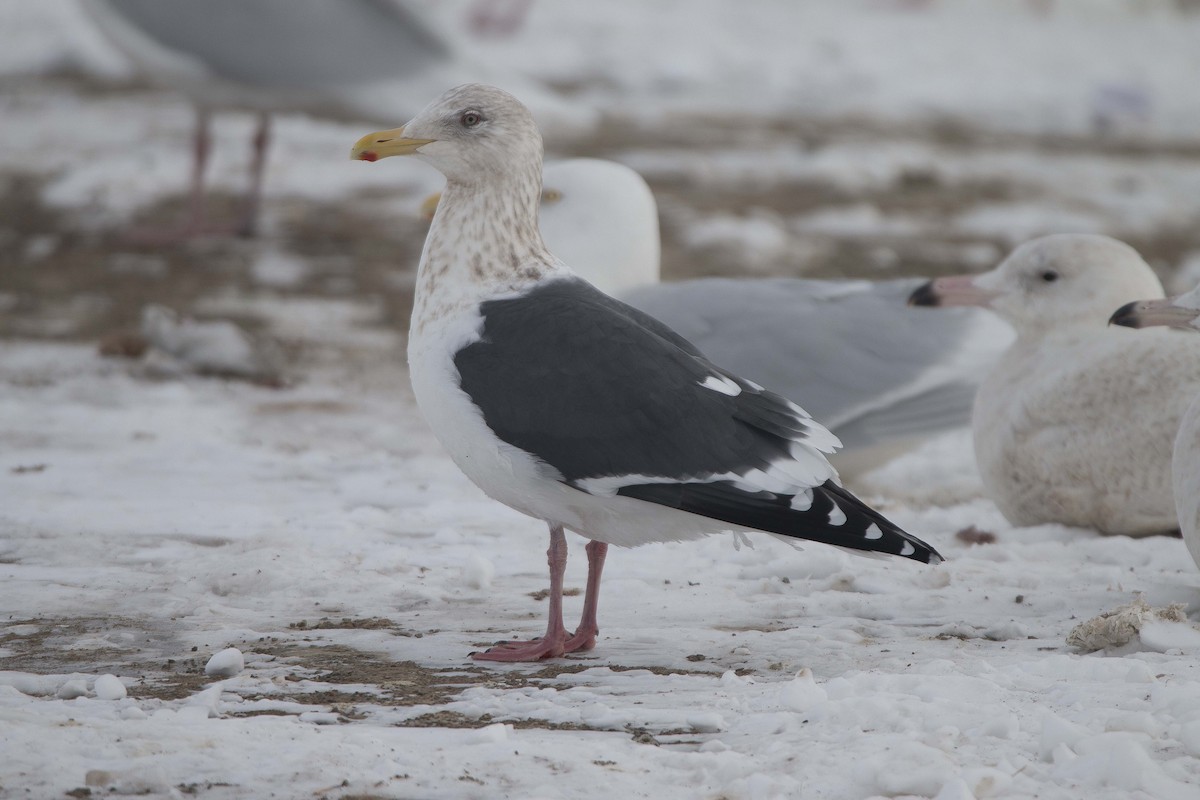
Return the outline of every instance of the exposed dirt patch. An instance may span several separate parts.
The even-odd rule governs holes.
[[[427,225],[418,219],[377,214],[359,204],[292,202],[280,211],[285,218],[280,239],[269,243],[232,238],[199,239],[175,244],[140,244],[129,239],[128,231],[168,229],[186,212],[182,195],[151,204],[126,226],[102,231],[83,230],[74,220],[73,214],[46,206],[41,200],[44,179],[21,173],[0,175],[0,297],[0,335],[75,340],[96,340],[137,330],[142,307],[154,302],[203,319],[193,308],[200,299],[231,290],[244,295],[263,291],[279,297],[376,298],[383,305],[384,324],[406,330],[411,307],[413,277]],[[306,270],[301,280],[286,288],[259,285],[253,277],[253,265],[267,244],[305,259]],[[217,220],[234,214],[238,198],[214,193],[209,199],[212,217]],[[263,328],[259,318],[224,315],[254,332]]]
[[[62,618],[11,618],[4,621],[3,628],[16,628],[18,632],[0,632],[0,647],[10,652],[0,659],[0,668],[42,674],[58,674],[72,671],[136,675],[141,671],[154,669],[146,660],[147,655],[165,652],[178,652],[179,646],[171,635],[147,630],[136,620],[117,617],[66,617]]]
[[[527,594],[536,601],[541,601],[547,599],[549,595],[549,589],[543,588]],[[582,590],[576,587],[566,588],[562,591],[563,596],[577,596],[582,594]]]
[[[515,719],[503,718],[495,719],[489,714],[477,718],[450,711],[440,711],[423,715],[405,721],[399,726],[404,727],[446,728],[480,728],[499,721],[519,729],[572,730],[587,730],[592,731],[607,730],[574,723],[558,723],[534,719]]]
[[[315,630],[358,629],[375,630],[384,629],[391,630],[398,635],[420,638],[423,634],[404,631],[395,623],[391,620],[379,617],[367,618],[354,618],[344,617],[339,620],[332,620],[327,617],[311,623],[305,620],[288,624],[289,629],[302,630]]]
[[[977,545],[992,544],[997,541],[997,536],[992,532],[980,529],[973,525],[955,532],[955,537],[960,541],[970,545]]]
[[[421,666],[411,661],[392,661],[381,656],[339,645],[307,645],[296,643],[282,643],[275,645],[255,646],[255,652],[276,656],[325,684],[363,684],[376,686],[382,691],[380,695],[330,690],[300,694],[265,695],[317,703],[343,703],[368,702],[385,705],[435,705],[447,702],[472,683],[470,677],[457,671],[443,671]]]

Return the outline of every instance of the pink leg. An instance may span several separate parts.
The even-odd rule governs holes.
[[[262,181],[269,135],[269,117],[265,114],[260,115],[253,143],[250,186],[240,220],[230,222],[212,223],[207,220],[204,179],[212,147],[211,126],[211,114],[208,109],[197,107],[193,147],[193,160],[190,184],[188,213],[182,223],[169,227],[139,228],[127,233],[125,237],[131,243],[157,246],[181,243],[198,237],[211,236],[227,237],[233,235],[250,236],[254,234],[261,194]]]
[[[159,245],[176,243],[186,240],[205,231],[204,178],[211,150],[210,111],[197,105],[192,146],[192,167],[189,186],[188,213],[184,221],[173,226],[138,227],[125,233],[123,238],[134,244]]]
[[[597,619],[598,601],[600,581],[608,547],[606,543],[591,540],[586,547],[588,558],[588,577],[585,593],[584,607],[580,624],[573,636],[567,639],[564,646],[566,652],[593,650],[599,629]]]
[[[239,235],[245,237],[253,237],[256,232],[261,203],[263,180],[267,152],[270,139],[271,117],[267,112],[260,112],[255,133],[252,140],[252,156],[250,176],[250,183],[245,200],[242,218],[236,231]]]
[[[184,230],[199,231],[204,227],[205,214],[204,201],[204,177],[211,152],[212,141],[211,136],[211,114],[208,109],[197,107],[193,144],[193,166],[190,184],[189,203],[190,216]]]
[[[472,659],[510,662],[531,661],[562,656],[565,652],[566,631],[562,619],[562,599],[563,579],[567,558],[567,546],[562,526],[550,525],[550,543],[547,553],[551,582],[549,598],[549,618],[546,633],[543,638],[530,641],[520,641],[502,642],[484,652],[471,653]]]
[[[524,21],[532,0],[477,0],[468,13],[468,27],[475,36],[482,38],[505,38],[514,34]]]

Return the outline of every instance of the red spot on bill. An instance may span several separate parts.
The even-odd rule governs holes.
[[[359,160],[374,162],[378,160],[378,153],[371,151],[365,151],[359,155]]]

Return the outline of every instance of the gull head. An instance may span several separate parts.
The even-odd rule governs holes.
[[[466,84],[447,91],[400,128],[371,133],[361,138],[352,148],[351,159],[373,161],[392,156],[415,155],[438,169],[451,181],[468,185],[493,180],[507,173],[521,173],[541,169],[542,139],[532,116],[526,107],[510,94],[500,89],[480,84]]]
[[[912,305],[971,305],[989,308],[1006,320],[1020,333],[1044,331],[1075,324],[1103,327],[1115,308],[1133,299],[1163,297],[1162,286],[1152,270],[1132,247],[1104,235],[1060,234],[1038,238],[1021,245],[992,271],[975,276],[959,276],[936,279],[918,288],[909,300]]]
[[[1200,332],[1200,286],[1177,297],[1145,299],[1130,302],[1117,309],[1109,319],[1110,324],[1134,328],[1142,328],[1161,326],[1196,332]]]

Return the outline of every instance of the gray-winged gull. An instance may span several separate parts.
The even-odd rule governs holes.
[[[935,279],[912,295],[917,305],[980,305],[991,309],[1014,325],[1018,338],[980,387],[972,417],[976,456],[985,489],[1007,519],[1018,526],[1054,522],[1092,528],[1106,534],[1148,535],[1178,528],[1170,480],[1172,443],[1181,418],[1200,387],[1200,339],[1163,332],[1140,334],[1106,325],[1114,309],[1131,299],[1163,297],[1160,281],[1133,248],[1112,238],[1092,235],[1053,235],[1022,244],[995,269],[982,275]]]
[[[578,158],[545,163],[540,227],[548,248],[596,287],[661,320],[697,346],[711,361],[786,397],[803,397],[806,409],[842,441],[843,449],[830,459],[843,475],[864,472],[940,433],[968,425],[976,388],[1014,338],[1009,326],[988,312],[964,308],[935,316],[907,306],[906,299],[924,279],[872,281],[777,278],[712,278],[660,283],[660,235],[655,197],[643,178],[627,166],[602,159]]]
[[[299,111],[374,119],[380,106],[415,111],[431,93],[481,71],[425,22],[413,3],[390,0],[89,0],[81,4],[103,34],[152,82],[184,92],[196,106],[189,215],[178,230],[143,233],[142,238],[168,240],[209,233],[253,234],[258,216],[272,113]],[[211,146],[210,119],[213,109],[247,109],[257,113],[248,190],[236,225],[215,225],[204,220],[204,173]],[[522,86],[538,99],[539,111],[558,121],[566,118],[560,101],[524,82]]]
[[[1178,522],[1186,545],[1195,563],[1200,566],[1200,394],[1194,394],[1193,400],[1182,418],[1173,444],[1172,467],[1172,486]],[[1113,324],[1136,328],[1155,326],[1166,326],[1194,333],[1200,330],[1200,286],[1191,291],[1173,298],[1135,301],[1117,310],[1110,319]],[[1193,375],[1175,370],[1159,375],[1155,391],[1197,391],[1196,382]],[[1192,359],[1200,354],[1193,350]],[[1177,382],[1185,385],[1176,390]]]
[[[421,256],[408,349],[411,377],[420,410],[459,468],[489,496],[549,525],[550,609],[546,635],[530,642],[503,643],[474,657],[502,661],[536,660],[594,647],[600,576],[608,546],[686,539],[727,531],[760,531],[931,562],[941,561],[934,549],[898,528],[844,489],[823,454],[835,449],[838,440],[797,405],[710,363],[687,341],[656,320],[608,296],[574,274],[546,249],[537,225],[542,182],[542,139],[529,111],[506,91],[471,83],[446,92],[402,128],[365,135],[352,149],[352,158],[371,161],[394,155],[415,155],[442,171],[447,182]],[[566,560],[565,528],[588,537],[589,574],[580,626],[569,636],[562,622],[562,578]]]
[[[388,0],[223,0],[90,0],[82,4],[101,31],[153,82],[183,91],[196,106],[189,214],[181,228],[150,237],[164,240],[216,232],[252,235],[256,226],[270,131],[271,112],[301,110],[353,110],[363,74],[378,79],[412,80],[449,60],[449,48],[410,11]],[[257,112],[249,185],[240,217],[232,229],[205,221],[203,176],[211,148],[210,121],[212,109],[247,109]]]

